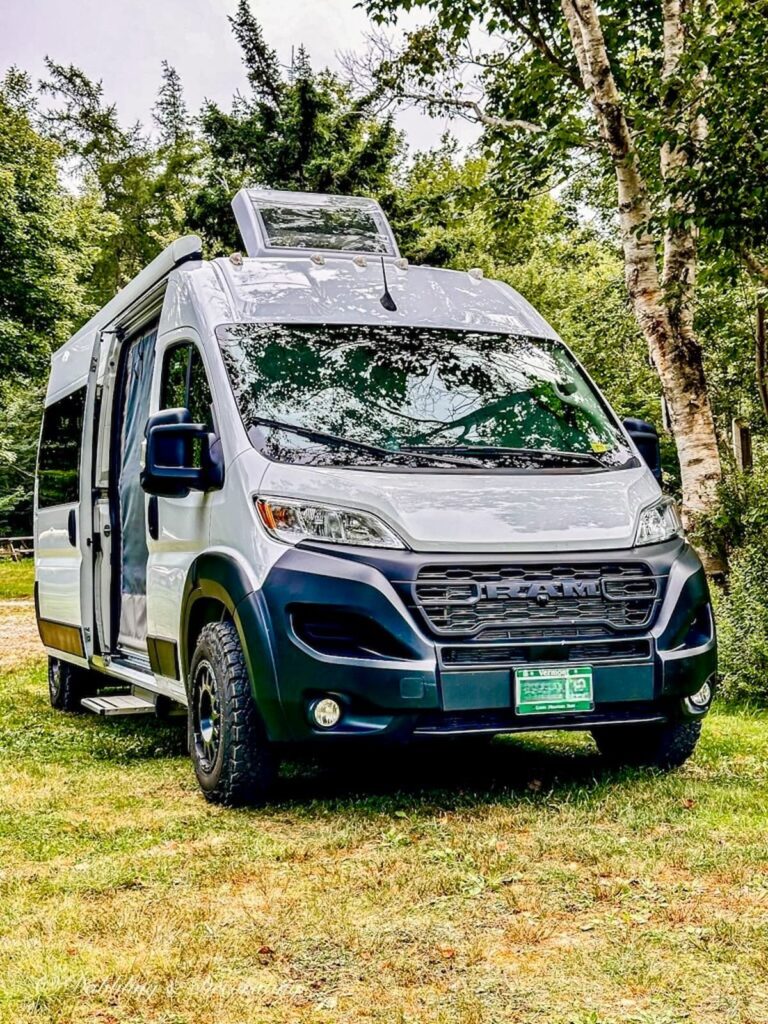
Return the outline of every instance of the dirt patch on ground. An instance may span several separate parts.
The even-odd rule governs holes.
[[[35,618],[33,600],[18,599],[16,600],[0,600],[0,671],[8,671],[32,659],[40,659],[44,657],[44,651],[41,644]]]

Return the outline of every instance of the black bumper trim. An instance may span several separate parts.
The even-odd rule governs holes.
[[[515,717],[512,705],[512,665],[448,665],[441,656],[442,645],[429,635],[397,587],[421,561],[433,564],[437,556],[410,552],[370,552],[315,545],[287,549],[269,571],[261,589],[242,596],[233,613],[243,642],[255,697],[271,740],[285,742],[319,739],[324,743],[365,736],[398,739],[450,731],[510,732],[549,729],[584,729],[636,721],[659,722],[679,712],[680,699],[696,691],[716,670],[716,642],[714,634],[691,643],[691,617],[709,601],[704,573],[695,552],[681,541],[644,551],[644,559],[668,577],[662,612],[646,635],[617,637],[617,657],[589,659],[584,640],[526,641],[532,661],[548,661],[555,646],[583,646],[585,664],[593,664],[596,711],[587,716]],[[313,648],[296,628],[298,610],[321,606],[325,615],[349,626],[362,619],[369,619],[388,634],[400,655],[397,659],[363,651],[352,657]],[[307,715],[310,702],[325,693],[337,694],[347,708],[339,727],[319,736]],[[500,652],[517,644],[482,645]],[[473,645],[454,642],[451,647],[468,650]],[[202,594],[209,586],[200,578],[198,586]]]
[[[607,709],[580,715],[544,715],[520,717],[512,711],[484,712],[471,712],[426,716],[420,719],[413,731],[413,736],[428,735],[449,735],[479,733],[516,733],[558,730],[587,731],[601,726],[664,723],[669,720],[669,715],[660,710],[657,705],[648,705],[642,709],[635,706],[631,710]]]

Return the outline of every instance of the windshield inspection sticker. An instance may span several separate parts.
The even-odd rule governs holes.
[[[571,712],[588,712],[594,709],[592,674],[592,668],[585,666],[555,667],[517,669],[514,674],[515,684],[515,712],[519,715]]]

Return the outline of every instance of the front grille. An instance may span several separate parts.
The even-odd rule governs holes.
[[[584,626],[597,625],[608,631],[640,630],[650,625],[659,591],[658,582],[646,564],[635,562],[569,564],[551,562],[525,565],[430,565],[420,569],[413,587],[413,599],[432,631],[441,636],[476,636],[504,638],[499,632],[507,630],[509,639],[526,631],[540,637],[545,629],[564,630],[576,635]]]
[[[445,647],[441,649],[442,664],[447,668],[529,665],[540,663],[550,664],[560,662],[584,664],[592,664],[610,661],[626,661],[647,660],[651,655],[650,642],[644,639],[599,642],[595,643],[575,643],[562,646],[558,645],[468,645]]]
[[[576,638],[584,639],[604,637],[606,632],[604,627],[597,625],[546,625],[539,623],[536,627],[536,639],[546,639],[569,640]],[[483,628],[474,639],[487,642],[507,640],[514,641],[531,633],[530,626],[523,624],[503,629]]]

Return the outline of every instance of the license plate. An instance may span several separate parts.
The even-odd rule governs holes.
[[[571,712],[588,712],[594,710],[592,668],[581,666],[564,666],[517,669],[514,674],[515,710],[517,715],[526,715]]]

